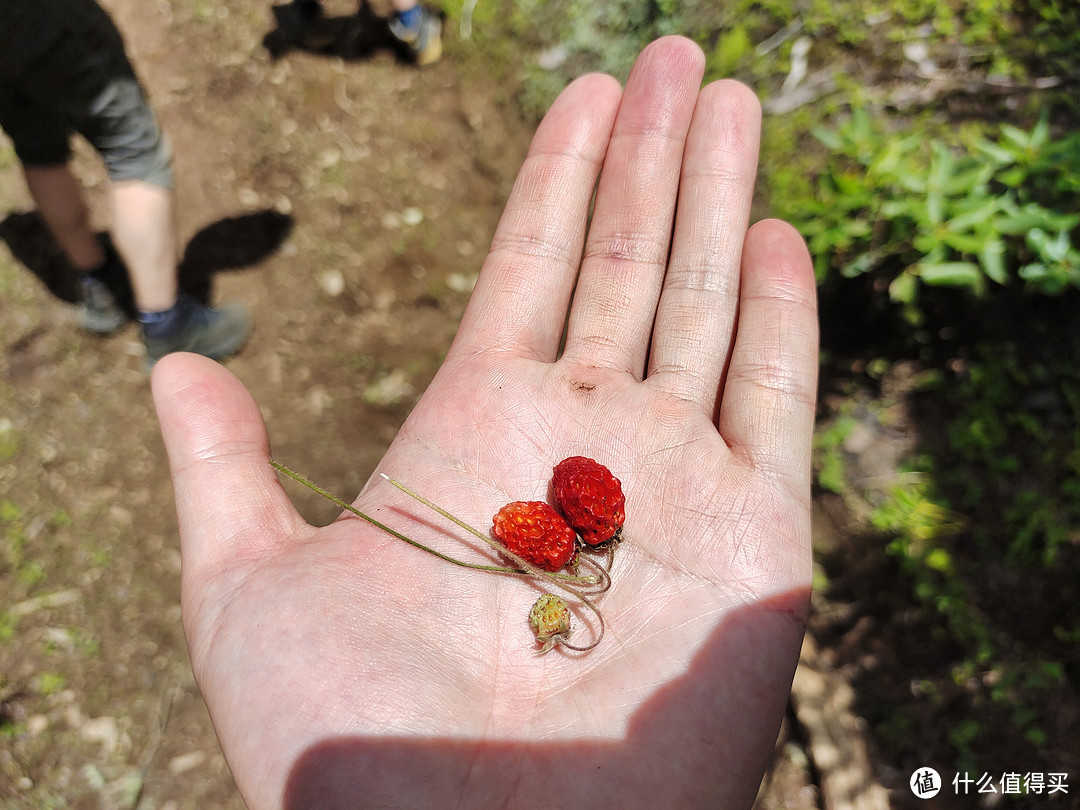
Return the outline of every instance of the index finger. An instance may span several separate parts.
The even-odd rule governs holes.
[[[576,80],[557,98],[539,126],[505,208],[451,352],[505,349],[546,361],[555,360],[581,256],[591,198],[605,155],[622,91],[616,79],[596,73]]]

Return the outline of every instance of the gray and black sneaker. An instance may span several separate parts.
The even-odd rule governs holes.
[[[147,355],[146,365],[148,372],[164,355],[181,351],[197,353],[213,359],[221,359],[237,352],[246,342],[252,330],[252,321],[249,311],[241,305],[235,304],[214,308],[204,306],[182,294],[166,319],[159,321],[148,315],[141,316]]]
[[[413,27],[406,26],[396,15],[389,20],[389,28],[392,35],[407,48],[416,65],[427,66],[438,62],[442,55],[441,32],[441,21],[438,15],[425,8],[419,8],[418,23]]]
[[[79,279],[81,298],[78,317],[80,325],[86,330],[103,335],[115,332],[127,322],[128,316],[120,306],[104,281],[95,274],[82,274]]]

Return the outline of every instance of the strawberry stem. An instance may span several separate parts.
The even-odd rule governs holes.
[[[606,625],[603,615],[597,606],[580,590],[567,582],[597,584],[597,577],[575,577],[558,574],[540,569],[510,550],[503,544],[485,535],[427,499],[412,490],[405,485],[391,478],[384,473],[379,473],[383,478],[405,493],[480,539],[502,554],[508,557],[530,574],[547,580],[574,596],[597,616],[599,627],[592,642],[583,646],[574,645],[565,640],[558,641],[559,645],[576,652],[586,652],[596,647],[604,636]],[[600,580],[610,582],[606,576]]]
[[[274,460],[270,460],[270,466],[365,521],[412,546],[428,553],[442,560],[463,568],[502,574],[521,576],[530,576],[532,572],[505,566],[487,565],[467,562],[438,551],[410,538],[403,534],[389,527],[324,489],[301,474]],[[574,577],[564,574],[553,574],[552,576],[580,581],[585,584],[592,584],[600,580],[596,577]],[[431,504],[427,504],[477,535],[475,530]],[[401,484],[391,481],[400,488]]]
[[[379,473],[385,480],[400,490],[487,544],[495,550],[511,559],[522,568],[516,572],[547,578],[557,582],[566,581],[589,586],[603,582],[605,577],[588,576],[582,577],[577,575],[546,571],[538,568],[510,550],[503,544],[478,530],[414,491],[402,483],[383,473]]]
[[[520,575],[525,573],[512,568],[501,566],[492,566],[466,562],[440,552],[411,539],[366,514],[319,486],[302,475],[271,459],[270,465],[274,468],[337,505],[359,517],[374,526],[411,545],[445,561],[461,567],[498,573],[515,574]]]

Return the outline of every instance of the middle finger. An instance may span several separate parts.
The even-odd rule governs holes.
[[[591,366],[613,368],[642,379],[653,321],[665,273],[673,223],[684,145],[704,69],[704,55],[692,41],[670,36],[652,43],[638,58],[627,83],[598,186],[595,207],[569,321],[564,357]]]

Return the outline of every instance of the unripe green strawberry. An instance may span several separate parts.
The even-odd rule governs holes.
[[[493,518],[493,534],[508,549],[536,567],[546,571],[557,571],[569,563],[575,553],[576,543],[576,533],[559,513],[547,503],[536,501],[519,501],[505,505]]]
[[[625,520],[625,501],[620,481],[604,466],[590,458],[575,456],[563,460],[554,468],[553,483],[556,501],[567,521],[581,536],[582,540],[590,546],[596,546],[611,540],[618,540]]]
[[[537,599],[531,609],[529,618],[538,640],[543,646],[540,652],[547,652],[555,644],[568,638],[570,634],[570,626],[571,614],[567,603],[559,596],[549,593],[545,593]]]

